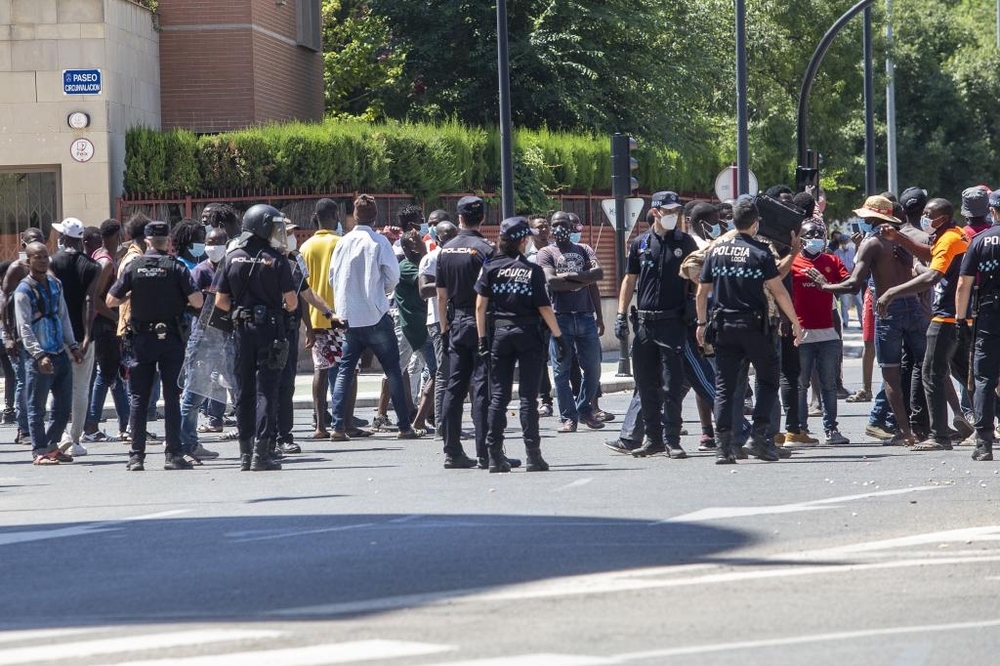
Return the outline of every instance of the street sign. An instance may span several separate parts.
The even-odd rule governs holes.
[[[626,231],[630,231],[634,226],[640,215],[645,205],[644,199],[640,198],[634,197],[625,199],[626,207],[626,216],[625,221]],[[615,199],[606,199],[600,202],[605,213],[612,225],[616,225],[616,214]]]
[[[68,70],[63,70],[63,92],[67,95],[100,95],[102,91],[102,74],[100,69],[70,69]]]
[[[81,138],[73,141],[70,151],[72,156],[75,161],[83,163],[90,161],[94,157],[95,151],[95,146],[88,138]]]
[[[722,201],[729,199],[735,199],[738,195],[738,169],[734,165],[723,169],[718,175],[715,182],[715,192],[717,197]],[[751,170],[749,173],[749,194],[755,195],[758,191],[758,182],[756,177]]]

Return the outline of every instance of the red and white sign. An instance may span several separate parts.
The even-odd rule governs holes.
[[[735,199],[738,195],[738,170],[736,166],[730,166],[722,170],[717,177],[715,184],[715,192],[720,201],[725,201],[729,199]],[[752,171],[749,171],[749,190],[747,194],[756,195],[758,191],[758,182],[756,177]]]

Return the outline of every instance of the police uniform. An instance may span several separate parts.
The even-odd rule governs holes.
[[[230,295],[235,347],[235,401],[242,470],[267,470],[280,469],[280,464],[272,458],[276,442],[279,381],[287,360],[286,313],[284,309],[284,294],[295,291],[289,262],[281,252],[273,247],[270,238],[285,240],[284,220],[275,208],[258,204],[250,208],[244,216],[241,244],[227,254],[219,282],[218,293]]]
[[[471,467],[461,444],[461,425],[464,402],[471,386],[472,398],[472,418],[475,432],[476,452],[481,466],[486,466],[488,459],[486,440],[486,425],[488,400],[487,365],[477,354],[478,340],[475,317],[476,293],[474,287],[483,266],[494,254],[495,247],[475,229],[463,229],[439,251],[435,283],[437,287],[446,289],[448,298],[447,313],[441,313],[442,317],[447,316],[449,324],[448,337],[449,375],[442,403],[442,435],[447,467]],[[482,200],[475,199],[481,209]]]
[[[510,471],[511,467],[503,451],[506,410],[511,398],[515,364],[519,367],[520,422],[527,455],[526,471],[548,471],[548,466],[540,454],[539,418],[537,396],[544,365],[544,335],[540,308],[551,307],[544,271],[521,254],[515,256],[496,255],[483,267],[475,286],[475,292],[489,301],[486,336],[480,340],[480,352],[488,351],[490,358],[488,424],[486,443],[489,453],[489,469],[491,473]],[[504,239],[515,242],[535,233],[524,217],[505,219],[501,226],[501,235]]]
[[[636,276],[636,310],[632,312],[635,335],[632,348],[633,366],[646,440],[643,446],[632,452],[637,457],[668,451],[673,458],[687,456],[679,444],[682,426],[682,403],[684,395],[684,357],[689,325],[693,318],[693,302],[689,294],[688,282],[680,273],[681,264],[687,256],[698,249],[692,236],[675,229],[660,236],[652,229],[631,244],[627,261],[627,274]]]
[[[978,277],[978,306],[976,311],[973,359],[973,373],[975,385],[973,401],[976,418],[977,444],[973,458],[977,460],[992,460],[997,397],[995,392],[1000,372],[1000,227],[995,226],[977,235],[969,247],[963,260],[961,271],[962,276]]]
[[[305,303],[300,299],[297,307],[286,314],[285,330],[288,343],[288,358],[281,373],[278,397],[278,426],[276,451],[282,453],[300,453],[301,449],[294,441],[292,430],[294,423],[294,406],[293,402],[298,360],[299,342],[299,332],[304,313]],[[287,256],[295,292],[297,296],[309,286],[306,281],[309,275],[304,261],[299,253],[290,251]]]
[[[764,282],[779,276],[775,260],[769,248],[745,233],[738,233],[733,238],[715,245],[707,257],[700,276],[700,283],[713,285],[714,308],[709,315],[709,324],[713,328],[717,370],[714,411],[718,447],[717,463],[735,462],[738,445],[733,439],[734,404],[742,401],[744,396],[735,394],[741,369],[746,361],[754,366],[759,387],[754,406],[751,446],[757,456],[770,462],[779,459],[772,440],[766,439],[778,391],[780,367],[778,351],[770,325]]]
[[[180,435],[180,389],[177,381],[183,365],[187,330],[185,316],[190,297],[196,290],[189,271],[183,264],[164,252],[150,249],[134,260],[108,292],[117,299],[129,298],[132,307],[126,334],[126,345],[132,350],[129,355],[130,427],[132,436],[129,470],[142,470],[145,456],[147,413],[158,369],[161,377],[164,410],[166,469],[190,469],[192,464],[183,458]],[[145,234],[147,238],[167,237],[170,229],[166,222],[154,221],[147,224]]]

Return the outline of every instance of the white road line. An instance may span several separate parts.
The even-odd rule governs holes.
[[[798,554],[792,554],[793,557],[815,557],[820,558],[865,553],[877,551],[923,545],[943,543],[983,541],[996,541],[1000,535],[1000,526],[983,526],[972,528],[966,528],[919,534],[883,540],[834,547],[805,552]]]
[[[235,540],[235,543],[242,543],[298,537],[301,536],[344,531],[375,526],[375,523],[363,523],[350,525],[294,531],[285,531],[275,534],[253,537],[240,538]]]
[[[0,534],[0,546],[69,537],[84,536],[119,530],[124,523],[158,519],[190,512],[185,509],[167,511],[130,518],[92,523],[86,523],[58,529],[38,529]]]
[[[71,643],[38,645],[0,650],[0,665],[19,664],[34,662],[78,659],[100,655],[160,649],[219,642],[279,637],[283,632],[260,630],[251,631],[237,630],[195,630],[179,632],[133,635],[126,638],[101,639]]]
[[[601,666],[622,663],[613,659],[601,657],[539,653],[526,655],[514,655],[505,657],[463,661],[457,662],[443,662],[426,666]]]
[[[582,478],[560,487],[553,489],[553,492],[558,492],[567,490],[589,484],[593,479],[591,478]]]
[[[632,661],[642,661],[729,651],[736,651],[778,647],[803,644],[852,640],[911,634],[937,633],[991,628],[1000,626],[1000,619],[982,621],[932,625],[893,627],[878,629],[838,632],[762,640],[692,646],[621,654],[611,657],[611,663],[622,663]]]
[[[770,515],[833,509],[841,503],[873,498],[899,495],[932,490],[938,490],[946,486],[923,486],[919,487],[889,490],[780,505],[749,507],[712,507],[664,520],[653,524],[685,522],[684,523],[709,521],[730,518]]]
[[[114,664],[114,666],[216,666],[222,663],[243,666],[314,666],[431,655],[455,650],[455,646],[388,640],[364,640],[351,642],[317,645],[307,647],[221,654],[134,661]]]
[[[426,514],[412,514],[393,519],[387,522],[391,524],[400,524],[409,522],[423,518]]]
[[[60,637],[78,635],[89,633],[94,633],[98,629],[90,628],[79,628],[75,629],[51,629],[29,630],[0,631],[0,643],[6,643],[24,641],[42,640]]]

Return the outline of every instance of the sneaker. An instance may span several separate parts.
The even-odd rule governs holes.
[[[223,418],[223,427],[237,427],[237,421],[235,417],[227,417],[229,416]]]
[[[126,467],[127,471],[144,471],[144,464],[143,459],[139,456],[130,456],[129,460]]]
[[[849,392],[842,386],[837,389],[836,395],[838,400],[844,400],[850,396]]]
[[[974,434],[957,444],[960,446],[970,446],[974,447],[978,445],[978,436],[975,432]]]
[[[634,449],[630,454],[634,457],[645,457],[667,452],[667,447],[662,443],[655,443],[646,438],[642,447]]]
[[[839,430],[835,428],[826,432],[825,445],[840,445],[849,444],[850,440],[841,434]]]
[[[464,454],[457,456],[446,456],[444,462],[444,469],[470,469],[475,468],[479,465],[477,460],[466,455]]]
[[[115,440],[102,431],[97,431],[89,434],[84,434],[81,438],[82,441],[86,443],[91,443],[110,442]]]
[[[2,414],[2,418],[0,418],[0,422],[4,424],[14,424],[16,421],[15,411],[12,409],[5,409]]]
[[[166,470],[188,470],[193,469],[194,465],[183,457],[185,456],[178,454],[167,454],[165,459],[164,468]]]
[[[634,449],[639,447],[630,441],[620,439],[605,441],[604,446],[613,452],[628,455],[630,455]]]
[[[239,429],[231,429],[221,434],[219,438],[220,441],[239,441]]]
[[[577,423],[571,420],[565,420],[560,427],[557,432],[564,433],[575,433],[577,430]]]
[[[680,444],[669,444],[667,452],[669,458],[676,459],[683,459],[687,458],[687,454]]]
[[[887,427],[870,423],[865,427],[865,435],[882,440],[890,440],[897,434],[891,431]]]
[[[699,440],[698,451],[712,451],[716,450],[717,446],[716,442],[713,436],[703,434]]]
[[[397,429],[392,424],[388,416],[384,414],[376,414],[372,423],[372,429],[377,432],[384,432]]]
[[[960,441],[975,435],[975,431],[973,427],[965,416],[955,416],[952,423],[954,428],[958,433],[959,437],[957,439]]]
[[[595,418],[603,422],[609,422],[613,421],[617,418],[614,414],[601,410],[597,410],[594,414]]]
[[[88,454],[88,450],[80,443],[73,443],[70,447],[68,452],[74,457],[86,456]]]
[[[220,453],[206,449],[200,442],[194,450],[191,455],[199,459],[217,459]]]
[[[373,436],[373,432],[360,428],[351,428],[351,429],[347,431],[348,436],[353,439],[354,438],[365,438]]]
[[[580,417],[580,422],[584,423],[588,428],[595,430],[603,429],[605,426],[604,422],[599,419],[593,414],[588,415]]]
[[[551,404],[547,404],[543,403],[539,409],[539,417],[551,417],[553,414],[553,407]]]
[[[805,432],[801,432],[794,433],[789,431],[786,432],[783,444],[786,445],[790,445],[809,446],[818,444],[819,440],[815,439]]]
[[[287,441],[285,442],[280,442],[276,448],[281,451],[282,454],[298,454],[302,452],[300,446],[293,441]]]
[[[213,433],[219,433],[223,432],[224,428],[222,425],[215,426],[208,424],[202,424],[197,427],[197,432],[202,434]]]
[[[819,417],[823,416],[822,408],[818,405],[810,405],[808,412],[808,416],[813,417]]]

